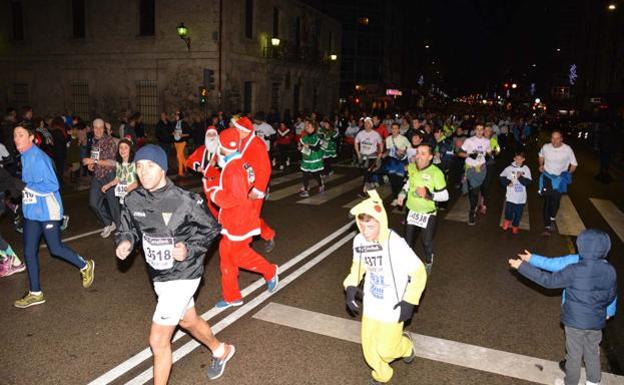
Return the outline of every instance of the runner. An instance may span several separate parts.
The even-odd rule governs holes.
[[[6,277],[26,270],[26,266],[15,253],[8,242],[6,242],[0,235],[0,277]],[[21,192],[25,186],[23,182],[20,180],[11,176],[9,172],[0,165],[0,215],[4,212],[5,208],[4,195],[4,191],[10,191],[12,196],[21,194]]]
[[[34,145],[35,133],[33,128],[28,129],[19,124],[14,129],[14,139],[17,150],[21,153],[22,171],[22,181],[26,184],[22,196],[22,209],[25,220],[23,229],[24,239],[24,253],[29,279],[29,292],[22,298],[15,301],[14,306],[20,308],[25,308],[36,305],[43,304],[45,300],[40,284],[39,275],[39,258],[38,253],[40,240],[43,235],[51,255],[61,258],[80,269],[83,287],[88,288],[93,284],[95,264],[93,260],[86,261],[74,251],[62,243],[60,235],[60,226],[63,216],[63,209],[59,189],[59,185],[51,159],[40,149]]]
[[[219,182],[220,169],[217,164],[218,140],[217,130],[215,126],[209,126],[205,133],[204,144],[198,147],[187,159],[186,168],[202,174],[202,182],[203,190],[206,196],[207,201],[207,205],[212,215],[216,218],[218,215],[218,208],[209,198],[209,190],[213,187],[218,186]]]
[[[538,193],[544,197],[543,218],[545,228],[543,235],[548,236],[552,233],[559,208],[562,194],[567,192],[567,188],[572,176],[578,165],[575,155],[571,147],[564,143],[561,132],[555,129],[551,135],[551,142],[544,145],[539,152],[539,170],[541,173],[539,180],[539,186]]]
[[[518,234],[520,221],[522,217],[522,213],[527,199],[527,193],[526,188],[531,182],[531,173],[529,168],[524,164],[525,158],[524,152],[520,151],[515,154],[514,161],[510,166],[506,167],[500,175],[501,184],[506,188],[506,200],[504,208],[504,221],[502,225],[503,232],[508,230],[511,224],[512,234]]]
[[[373,188],[373,176],[374,170],[380,166],[381,162],[381,158],[384,150],[382,137],[377,132],[373,130],[373,121],[369,118],[364,118],[364,129],[357,134],[355,138],[355,143],[354,147],[360,168],[363,170],[363,192],[366,193],[366,191]]]
[[[284,170],[285,167],[289,167],[291,162],[292,150],[294,138],[294,132],[289,128],[285,122],[280,122],[277,131],[277,137],[275,145],[277,154],[276,155],[279,166],[279,170]]]
[[[449,196],[444,175],[438,167],[432,164],[433,155],[431,147],[425,144],[421,144],[416,149],[416,162],[408,164],[408,180],[398,198],[398,203],[402,206],[405,201],[408,211],[406,219],[405,238],[408,245],[413,248],[416,239],[420,234],[425,254],[425,266],[427,273],[431,272],[433,261],[433,238],[435,233],[437,221],[437,210],[436,203],[448,201]]]
[[[253,170],[255,177],[252,187],[249,193],[249,197],[253,202],[254,210],[260,221],[260,237],[266,241],[265,251],[269,253],[275,248],[275,231],[265,222],[261,216],[262,205],[266,196],[271,173],[271,164],[268,154],[266,144],[259,138],[255,135],[252,123],[246,116],[231,120],[234,126],[239,131],[240,137],[240,152],[244,160]]]
[[[333,127],[327,118],[321,122],[319,133],[320,143],[322,151],[323,165],[323,169],[322,174],[324,177],[328,177],[334,174],[332,167],[333,162],[337,156],[337,144],[339,137],[339,132],[337,128]]]
[[[222,289],[223,299],[217,302],[216,308],[227,308],[233,306],[241,306],[243,302],[238,283],[238,273],[240,268],[262,274],[266,281],[269,292],[274,292],[278,286],[278,269],[277,265],[270,264],[267,260],[251,248],[250,244],[253,236],[260,234],[260,219],[256,214],[253,201],[248,198],[248,193],[254,182],[254,171],[238,151],[240,136],[237,130],[231,128],[222,131],[219,136],[219,161],[222,166],[219,185],[210,190],[210,199],[220,207],[218,219],[222,227],[221,232],[222,236],[219,244],[220,264],[222,279]]]
[[[391,135],[386,138],[386,157],[384,160],[384,170],[389,179],[393,198],[391,205],[396,207],[398,204],[398,196],[402,188],[406,172],[405,168],[407,164],[407,152],[412,146],[405,136],[400,134],[400,127],[398,123],[395,122],[391,124]]]
[[[316,122],[306,118],[305,123],[305,135],[300,138],[299,146],[302,157],[300,168],[302,172],[302,187],[299,196],[304,198],[310,196],[309,189],[309,185],[310,177],[313,177],[317,181],[319,194],[325,191],[324,179],[320,176],[323,171],[323,157],[324,151],[322,148],[322,141],[319,134],[317,133]]]
[[[404,323],[412,318],[414,307],[418,305],[427,280],[427,275],[422,263],[403,238],[388,228],[387,217],[382,200],[375,190],[367,192],[371,196],[350,210],[350,214],[354,216],[360,232],[353,240],[353,260],[349,274],[343,282],[346,292],[346,306],[356,316],[360,311],[360,305],[355,301],[359,290],[362,295],[364,307],[361,328],[362,348],[365,360],[372,369],[371,378],[368,384],[377,385],[390,381],[394,371],[389,364],[402,357],[405,363],[412,363],[415,357],[414,344],[410,334],[403,331]],[[364,293],[357,288],[364,275]]]
[[[487,205],[489,201],[489,190],[491,185],[491,181],[496,172],[495,167],[495,157],[499,155],[501,150],[496,136],[492,128],[492,123],[489,123],[485,126],[484,137],[490,141],[491,154],[488,156],[486,153],[486,176],[481,189],[481,196],[479,202],[479,212],[483,215],[485,215],[487,211]]]
[[[487,172],[486,167],[486,162],[491,154],[491,150],[490,141],[484,137],[484,125],[479,123],[475,125],[475,135],[465,140],[461,147],[459,156],[465,159],[465,174],[463,184],[463,192],[468,193],[470,202],[470,207],[468,225],[476,225],[476,215],[479,202]]]
[[[165,385],[168,380],[172,364],[171,339],[177,326],[184,328],[197,340],[212,350],[213,359],[208,369],[208,379],[217,379],[223,374],[226,364],[236,352],[234,346],[220,342],[213,334],[207,322],[197,315],[193,298],[201,281],[206,251],[219,234],[219,227],[214,218],[209,215],[200,196],[175,186],[166,176],[167,156],[162,148],[150,144],[142,147],[137,153],[135,159],[138,176],[142,186],[126,196],[119,230],[116,237],[116,256],[123,261],[138,244],[142,246],[149,273],[158,299],[150,330],[149,343],[154,355],[153,372],[155,385]]]
[[[124,205],[124,197],[130,192],[138,187],[136,176],[136,169],[134,161],[134,151],[132,143],[129,139],[121,139],[118,144],[118,150],[116,158],[117,162],[115,172],[115,179],[102,187],[102,192],[106,193],[109,188],[114,188],[115,196],[119,198],[120,205]]]

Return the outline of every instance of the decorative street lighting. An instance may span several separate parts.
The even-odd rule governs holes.
[[[511,86],[512,89],[516,89],[517,88],[517,84],[515,83],[514,82]]]
[[[559,52],[562,50],[560,48],[556,48],[556,51]]]
[[[329,57],[331,61],[337,61],[338,56],[335,54],[330,54]]]
[[[277,47],[279,46],[281,41],[280,40],[280,39],[276,37],[272,37],[274,38],[271,38],[271,44],[273,47]]]
[[[188,35],[188,28],[183,24],[185,23],[181,22],[176,29],[178,36],[186,43],[188,51],[189,50],[190,52],[191,46],[191,39]]]
[[[429,43],[428,45],[427,43],[425,46],[426,49],[429,49],[430,47]]]
[[[618,8],[617,7],[614,3],[610,3],[612,4],[609,4],[607,8],[608,8],[609,11],[614,11]]]

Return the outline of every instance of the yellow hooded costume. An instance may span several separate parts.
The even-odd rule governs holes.
[[[388,228],[387,216],[382,200],[376,191],[372,190],[367,192],[370,197],[352,208],[350,213],[355,216],[360,233],[355,237],[353,245],[353,261],[350,272],[343,284],[345,288],[352,286],[357,287],[366,273],[363,302],[364,306],[361,335],[363,353],[367,364],[373,369],[372,374],[373,379],[382,383],[390,380],[394,371],[389,364],[396,359],[411,357],[413,346],[411,340],[403,335],[403,322],[399,322],[400,309],[395,308],[401,300],[413,305],[418,304],[426,283],[427,275],[423,264],[403,238]],[[362,234],[362,229],[357,218],[359,214],[367,214],[379,223],[380,229],[378,239],[373,241],[367,241]]]

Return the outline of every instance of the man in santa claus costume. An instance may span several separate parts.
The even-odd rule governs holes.
[[[205,132],[205,143],[197,148],[189,157],[186,162],[186,168],[202,174],[202,183],[204,192],[208,202],[208,207],[215,219],[218,215],[218,207],[210,200],[209,193],[210,189],[219,185],[220,170],[217,163],[218,143],[218,135],[216,127],[210,125]]]
[[[267,242],[265,249],[266,252],[271,252],[275,246],[274,238],[275,232],[260,216],[271,173],[271,164],[265,143],[255,134],[253,124],[247,117],[244,116],[237,119],[233,118],[232,122],[239,133],[241,141],[239,149],[244,161],[251,166],[255,175],[255,180],[249,193],[249,198],[253,203],[254,210],[260,222],[260,237]]]
[[[242,297],[238,285],[238,272],[240,268],[262,274],[267,283],[267,290],[272,293],[278,289],[278,266],[270,263],[249,246],[253,236],[260,234],[260,219],[256,212],[255,202],[248,197],[248,193],[254,184],[255,178],[254,171],[238,151],[240,138],[239,132],[233,128],[229,128],[222,131],[219,135],[219,162],[222,166],[219,185],[210,191],[210,200],[220,207],[218,220],[222,227],[219,248],[223,298],[214,306],[218,308],[225,308],[243,305]]]

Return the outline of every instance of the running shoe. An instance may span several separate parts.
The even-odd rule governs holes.
[[[211,380],[215,380],[222,376],[225,369],[226,364],[232,357],[235,353],[235,347],[232,345],[227,345],[230,347],[230,351],[223,358],[219,358],[213,357],[210,365],[207,372],[208,378]]]
[[[485,215],[487,211],[487,207],[485,205],[481,205],[479,209],[479,211],[481,215]]]
[[[411,333],[404,331],[402,335],[409,339],[412,345],[412,350],[410,356],[403,358],[403,362],[407,364],[411,364],[414,360],[416,356],[415,347],[413,339]]]
[[[519,231],[519,227],[512,227],[512,234],[516,235],[518,234],[520,230]]]
[[[63,217],[62,223],[60,227],[60,230],[63,231],[67,229],[70,218],[69,216],[65,215]]]
[[[270,253],[275,247],[275,243],[274,238],[271,238],[271,239],[267,241],[265,247],[265,251],[266,253]]]
[[[94,276],[95,262],[92,260],[87,260],[86,262],[86,266],[82,269],[80,271],[82,278],[82,284],[84,288],[88,288],[92,285],[94,280]]]
[[[502,227],[501,225],[503,231],[507,231],[510,228],[511,222],[510,220],[504,220],[504,221],[502,225]]]
[[[13,258],[8,258],[8,262],[6,265],[6,269],[3,274],[0,270],[0,277],[7,277],[17,273],[23,272],[27,269],[24,262],[20,262],[20,264],[16,265],[13,264]]]
[[[36,295],[31,293],[32,292],[28,292],[23,298],[19,299],[14,302],[14,306],[18,308],[26,308],[37,305],[45,303],[45,299],[42,293]]]
[[[101,235],[102,238],[107,238],[116,230],[116,226],[114,222],[109,225],[104,227],[104,228],[100,235]]]
[[[276,264],[275,266],[276,268],[274,277],[268,281],[267,282],[267,290],[269,293],[273,293],[277,290],[279,282],[279,268]]]
[[[303,190],[299,193],[299,197],[306,198],[310,196],[310,195],[309,191]]]
[[[473,226],[476,225],[476,213],[470,213],[469,215],[468,224],[469,226]]]
[[[318,187],[318,191],[319,193],[323,193],[325,191],[325,187],[326,186],[322,185]]]
[[[243,301],[242,299],[233,301],[232,302],[228,302],[222,299],[215,304],[215,308],[222,309],[226,309],[230,307],[236,307],[241,306],[243,305]]]
[[[425,263],[425,268],[427,275],[430,275],[432,268],[432,263]]]

